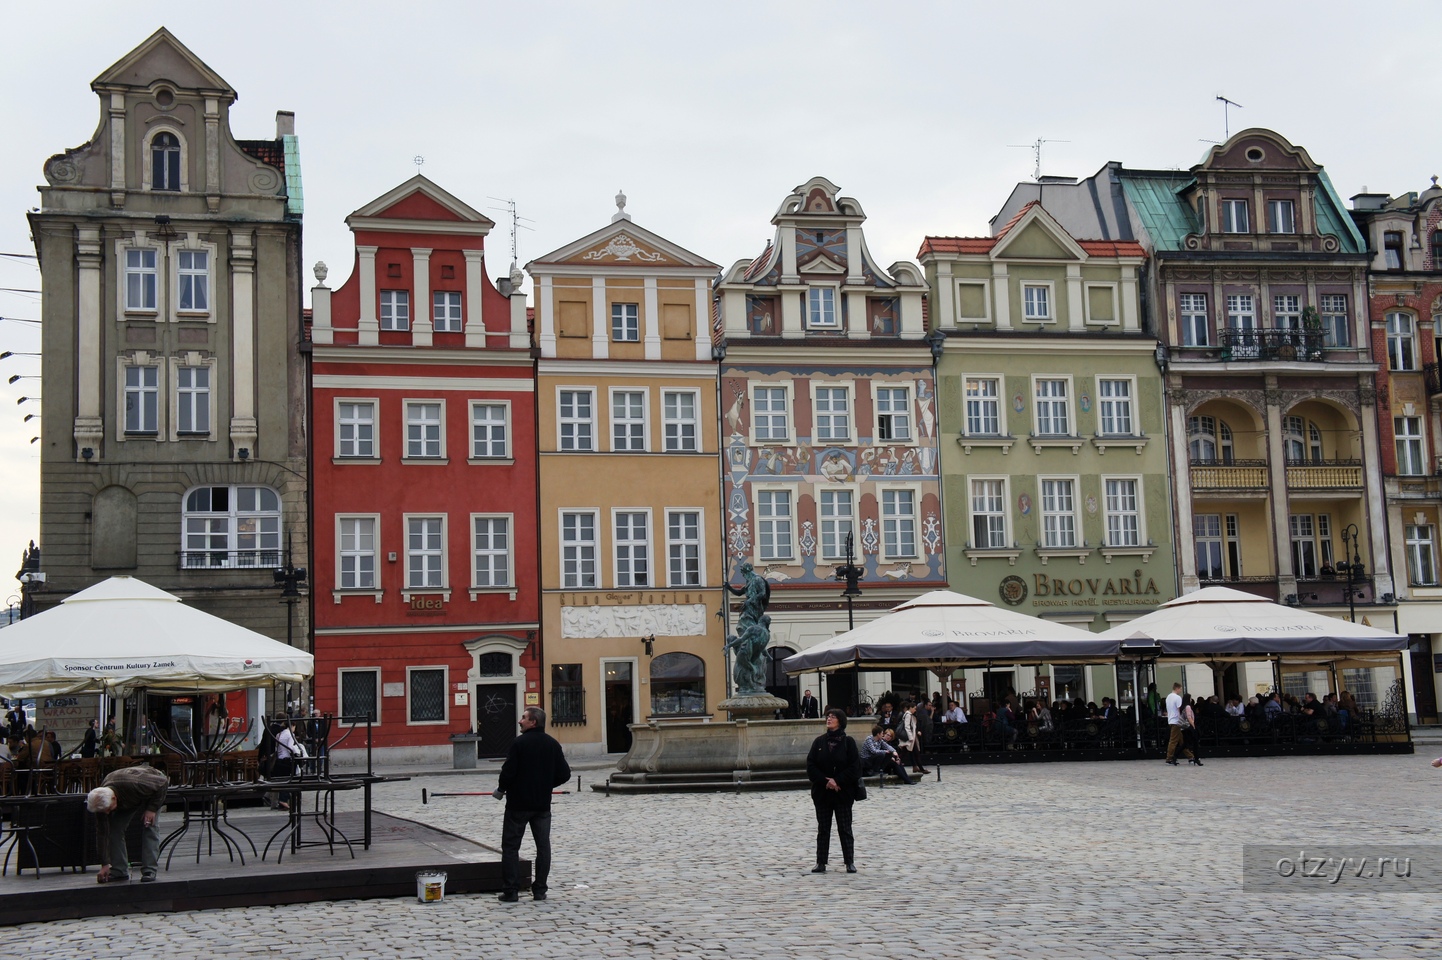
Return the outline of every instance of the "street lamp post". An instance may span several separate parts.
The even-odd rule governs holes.
[[[307,580],[307,570],[302,567],[295,567],[290,556],[289,538],[287,538],[286,556],[283,565],[275,569],[273,575],[275,583],[281,587],[281,600],[287,607],[287,645],[293,646],[293,623],[295,606],[301,598],[300,585]]]
[[[836,567],[836,580],[844,582],[846,586],[841,595],[847,602],[848,620],[848,630],[854,630],[854,599],[861,596],[860,580],[864,578],[864,568],[854,563],[854,542],[852,533],[848,531],[845,542],[845,555],[846,563]],[[853,698],[859,693],[859,666],[853,666]]]
[[[1340,534],[1344,545],[1344,559],[1337,564],[1338,571],[1345,570],[1346,576],[1346,592],[1351,622],[1355,623],[1355,586],[1364,576],[1365,568],[1361,560],[1359,550],[1359,541],[1360,533],[1357,525],[1353,523],[1347,525]]]

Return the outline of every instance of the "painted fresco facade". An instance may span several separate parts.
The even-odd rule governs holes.
[[[539,538],[548,730],[576,756],[628,750],[631,723],[712,717],[727,691],[721,612],[724,580],[719,513],[716,375],[709,325],[709,286],[718,266],[635,224],[617,196],[618,210],[608,226],[527,264],[535,286],[540,513]]]
[[[931,290],[931,320],[946,342],[938,368],[939,428],[944,483],[947,569],[953,590],[1083,629],[1104,630],[1144,613],[1175,595],[1162,385],[1153,338],[1142,323],[1138,286],[1145,253],[1134,241],[1077,239],[1036,201],[1028,201],[990,238],[928,237],[918,253]],[[1131,700],[1132,679],[1100,668],[1053,665],[1049,669],[993,672],[986,680],[1000,689],[1050,691],[1052,697]],[[968,696],[983,695],[981,671],[967,671]]]
[[[1437,333],[1442,322],[1442,191],[1434,176],[1430,187],[1420,194],[1409,192],[1395,198],[1384,195],[1363,194],[1353,197],[1352,215],[1367,242],[1371,262],[1368,280],[1368,319],[1371,327],[1373,356],[1379,359],[1376,381],[1379,444],[1386,503],[1391,565],[1395,573],[1398,630],[1411,635],[1410,686],[1414,714],[1420,722],[1437,722],[1437,660],[1442,624],[1442,582],[1438,568],[1439,531],[1442,527],[1442,381],[1438,371]]]
[[[450,735],[476,731],[480,756],[503,756],[515,734],[521,708],[540,699],[533,370],[519,270],[494,285],[485,271],[484,242],[493,222],[424,177],[415,176],[347,217],[357,247],[351,275],[334,292],[324,285],[326,267],[318,264],[312,298],[312,380],[316,621],[316,704],[325,711],[349,717],[375,716],[374,745],[391,760],[450,761]]]
[[[922,275],[906,261],[882,269],[866,249],[861,206],[823,178],[815,178],[787,195],[773,219],[776,237],[760,256],[735,263],[717,283],[722,360],[720,380],[724,458],[726,573],[736,583],[736,566],[748,562],[771,582],[771,655],[777,660],[848,629],[847,609],[835,571],[845,560],[846,533],[853,534],[854,562],[866,570],[855,618],[863,622],[914,595],[946,585],[937,439],[937,406],[931,349],[924,336]],[[774,669],[767,677],[773,693],[795,700],[804,684],[819,692],[817,677],[791,685]],[[824,700],[845,707],[855,696],[854,688],[833,685]],[[893,677],[898,689],[917,678]]]
[[[100,100],[100,125],[87,143],[49,158],[31,226],[40,263],[45,415],[42,421],[40,545],[48,584],[36,597],[42,610],[111,575],[137,576],[208,612],[282,640],[287,638],[287,614],[271,573],[288,555],[303,567],[307,551],[305,401],[299,260],[302,207],[299,155],[292,113],[278,113],[274,139],[236,140],[228,122],[236,90],[162,28],[91,83]],[[309,632],[305,598],[294,605],[289,634],[302,647]]]

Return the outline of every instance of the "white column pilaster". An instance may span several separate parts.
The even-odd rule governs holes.
[[[996,331],[1010,331],[1012,328],[1010,310],[1009,287],[1009,278],[1006,264],[994,261],[992,265],[994,320]]]
[[[605,359],[609,357],[609,313],[606,294],[606,285],[604,277],[593,277],[592,284],[593,331],[592,335],[593,359]]]
[[[865,282],[864,276],[862,272],[863,258],[863,240],[861,227],[857,225],[851,225],[846,228],[847,272],[847,284],[861,284]]]
[[[944,330],[954,327],[956,322],[956,288],[953,278],[951,261],[939,259],[936,263],[934,307],[936,326]]]
[[[661,320],[656,277],[650,275],[644,279],[643,306],[642,304],[643,315],[641,321],[644,325],[644,357],[648,360],[661,360]]]
[[[76,364],[77,404],[73,430],[75,445],[74,455],[78,461],[83,461],[82,450],[90,448],[93,458],[100,458],[103,427],[101,387],[105,380],[101,356],[101,294],[102,260],[101,235],[99,227],[82,227],[77,230],[77,259]]]
[[[537,292],[539,327],[539,345],[542,357],[553,358],[557,356],[557,342],[555,324],[552,278],[548,276],[542,276],[536,284]]]
[[[412,344],[416,346],[432,346],[434,326],[429,281],[429,261],[432,250],[428,248],[412,248],[413,274]]]
[[[711,361],[711,311],[710,284],[704,279],[696,279],[695,284],[695,329],[694,334],[696,361]]]
[[[379,248],[372,246],[357,246],[359,265],[359,300],[358,343],[362,345],[376,345],[379,341],[378,337],[376,269],[376,255]]]
[[[844,295],[846,300],[847,324],[847,339],[870,339],[869,320],[867,313],[867,298],[864,291],[847,291]]]
[[[805,288],[788,287],[784,286],[778,290],[781,307],[781,337],[789,339],[799,339],[805,337],[802,321],[802,303],[805,296]]]
[[[1066,267],[1066,291],[1069,321],[1069,331],[1074,332],[1084,332],[1086,328],[1084,294],[1081,271],[1081,265],[1077,263],[1069,263]]]
[[[126,125],[125,98],[123,93],[111,93],[108,112],[110,131],[110,177],[111,203],[113,207],[120,208],[124,206],[126,186],[125,169],[127,154],[125,129]]]
[[[1386,515],[1387,507],[1384,484],[1380,469],[1380,459],[1375,392],[1365,388],[1362,392],[1361,417],[1362,446],[1361,453],[1364,465],[1366,489],[1364,503],[1366,514],[1366,533],[1372,557],[1372,569],[1375,597],[1396,592],[1393,583],[1387,535]],[[1371,387],[1370,374],[1363,374],[1361,383],[1365,387]]]
[[[332,291],[322,283],[312,288],[312,341],[317,344],[334,344],[334,330],[332,323],[331,303]]]
[[[467,250],[462,252],[465,258],[465,345],[469,348],[484,348],[486,344],[486,333],[483,306],[485,281],[484,276],[484,252],[480,250]]]
[[[1119,288],[1119,301],[1118,308],[1124,330],[1129,332],[1140,331],[1139,300],[1137,273],[1135,266],[1125,266],[1121,266],[1121,278]]]
[[[255,412],[255,318],[254,299],[255,261],[254,236],[249,232],[231,231],[231,279],[232,301],[231,308],[232,350],[231,363],[232,412],[230,427],[231,456],[240,460],[240,450],[245,450],[248,459],[256,457],[257,427]]]
[[[1269,465],[1270,495],[1273,530],[1273,543],[1276,557],[1279,591],[1284,598],[1287,593],[1296,593],[1296,576],[1290,548],[1290,507],[1286,482],[1286,461],[1281,407],[1275,377],[1267,377],[1266,388],[1267,457]]]
[[[1167,410],[1170,420],[1171,453],[1173,465],[1176,530],[1176,557],[1181,576],[1181,593],[1186,594],[1200,588],[1196,557],[1192,512],[1193,508],[1189,467],[1189,450],[1186,440],[1186,411],[1183,405],[1169,402]]]

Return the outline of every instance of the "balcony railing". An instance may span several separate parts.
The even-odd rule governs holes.
[[[1191,486],[1195,490],[1266,490],[1269,486],[1269,473],[1267,460],[1231,460],[1227,461],[1194,459],[1190,463]]]
[[[1353,459],[1341,460],[1323,460],[1289,461],[1286,466],[1286,478],[1289,489],[1338,489],[1361,488],[1363,484],[1362,461]]]
[[[1442,373],[1439,373],[1439,366],[1437,362],[1424,364],[1422,370],[1428,394],[1433,395],[1442,394]]]
[[[257,549],[236,551],[210,550],[181,551],[178,555],[180,569],[185,570],[212,569],[245,569],[272,570],[282,566],[282,551],[277,549]]]
[[[1320,330],[1262,330],[1228,329],[1220,332],[1221,357],[1222,361],[1297,361],[1320,362],[1324,359],[1324,333]]]
[[[1340,606],[1347,603],[1347,575],[1343,572],[1333,576],[1299,577],[1297,581],[1297,592],[1298,602],[1303,605]],[[1358,577],[1351,582],[1352,602],[1358,604],[1369,604],[1375,602],[1375,588],[1373,578],[1369,575]]]

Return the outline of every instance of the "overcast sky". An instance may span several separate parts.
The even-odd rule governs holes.
[[[327,261],[334,287],[350,275],[354,252],[344,216],[416,173],[416,155],[426,176],[499,222],[487,250],[493,278],[510,264],[508,226],[495,198],[513,198],[531,228],[520,236],[521,264],[606,224],[620,188],[637,223],[724,266],[759,252],[773,232],[768,219],[792,187],[821,174],[862,203],[870,249],[883,265],[912,257],[926,234],[982,235],[1014,184],[1034,172],[1031,150],[1014,146],[1046,138],[1043,173],[1086,177],[1111,159],[1142,167],[1186,168],[1225,133],[1219,93],[1244,106],[1231,112],[1231,130],[1267,126],[1310,150],[1345,198],[1364,189],[1394,194],[1423,189],[1442,168],[1442,129],[1436,122],[1442,67],[1434,49],[1442,12],[1438,3],[985,3],[453,3],[188,3],[163,20],[119,4],[13,5],[4,16],[10,41],[0,62],[0,114],[8,143],[0,154],[0,254],[33,253],[26,220],[46,157],[89,139],[100,111],[89,83],[162,24],[239,91],[231,128],[239,139],[271,138],[277,109],[295,111],[305,190],[305,262]],[[39,404],[16,399],[42,393],[38,380],[3,381],[39,372],[38,359],[0,360],[0,571],[38,532],[38,443],[31,445]],[[7,318],[39,319],[37,295],[0,290],[0,350],[37,351],[39,328]],[[34,261],[0,256],[0,287],[32,290],[40,284]]]

